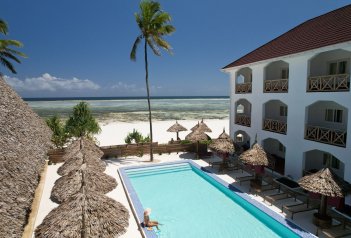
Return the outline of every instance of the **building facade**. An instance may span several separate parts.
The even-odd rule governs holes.
[[[257,140],[272,157],[272,166],[276,172],[297,179],[305,174],[319,170],[329,164],[339,176],[351,183],[351,116],[349,112],[351,108],[350,75],[351,67],[351,5],[312,19],[300,25],[221,69],[230,75],[230,134],[234,141],[246,147],[250,146]]]

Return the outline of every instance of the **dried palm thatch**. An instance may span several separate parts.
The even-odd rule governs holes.
[[[260,145],[256,143],[252,148],[242,153],[239,158],[240,159],[245,163],[255,166],[267,166],[269,161],[268,160],[268,155]]]
[[[35,113],[31,109],[4,80],[0,76],[0,220],[2,225],[0,227],[0,237],[21,237],[25,225],[29,214],[34,195],[35,190],[39,181],[40,172],[42,171],[47,157],[47,151],[52,147],[51,140],[51,131],[43,120]]]
[[[98,172],[104,172],[106,168],[106,166],[105,162],[98,158],[94,155],[90,155],[89,152],[84,154],[80,152],[78,152],[75,157],[73,157],[67,160],[66,161],[63,165],[59,167],[57,173],[62,176],[66,175],[72,171],[78,170],[85,162],[88,169]]]
[[[107,174],[94,171],[88,169],[84,163],[80,169],[71,171],[69,174],[62,177],[57,180],[52,190],[51,197],[52,200],[58,203],[60,203],[66,200],[71,196],[76,193],[80,191],[83,181],[83,172],[84,174],[84,181],[86,189],[93,192],[97,192],[105,194],[113,190],[118,185],[115,179]]]
[[[200,123],[199,121],[197,125],[195,125],[192,129],[191,127],[191,131],[199,130],[205,132],[212,132],[212,130],[203,122],[203,118]]]
[[[59,238],[78,237],[101,238],[106,238],[117,237],[125,233],[129,223],[129,211],[120,203],[100,193],[88,191],[82,189],[49,213],[35,231],[35,238]]]
[[[228,139],[216,139],[209,145],[210,149],[211,149],[218,152],[223,153],[231,153],[235,152],[235,150],[234,145],[232,141]]]
[[[195,141],[195,142],[198,141],[204,141],[209,139],[209,136],[205,133],[204,132],[199,130],[195,130],[188,134],[185,138],[186,140]]]
[[[80,151],[84,152],[88,152],[91,156],[95,156],[96,158],[100,158],[103,156],[103,152],[101,150],[94,142],[89,139],[83,137],[74,141],[65,149],[65,153],[63,157],[64,162],[65,161],[73,157]]]
[[[319,217],[324,218],[329,217],[327,214],[327,197],[344,197],[345,193],[350,190],[350,185],[336,175],[332,170],[327,167],[313,174],[305,176],[298,181],[299,185],[303,188],[311,192],[317,193],[322,195],[321,200],[319,211]]]
[[[303,188],[311,192],[321,194],[325,196],[332,197],[344,197],[345,193],[350,190],[350,186],[344,180],[337,176],[333,170],[328,168],[325,168],[313,174],[305,176],[298,181],[299,185]]]
[[[181,125],[176,121],[176,123],[170,127],[167,131],[170,132],[176,132],[177,141],[178,140],[180,140],[179,136],[179,132],[183,131],[187,131],[187,129]]]
[[[225,129],[223,129],[223,132],[219,135],[218,139],[224,139],[231,140],[230,136],[225,132]]]

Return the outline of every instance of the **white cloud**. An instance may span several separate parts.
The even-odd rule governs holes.
[[[53,92],[58,91],[88,90],[97,90],[101,87],[99,85],[90,80],[84,79],[84,80],[73,77],[72,79],[68,79],[58,78],[46,73],[41,76],[33,78],[26,78],[23,80],[14,77],[4,76],[5,81],[17,91],[49,91]]]
[[[122,92],[130,92],[132,93],[141,92],[145,93],[146,91],[146,87],[144,86],[138,86],[135,84],[130,84],[123,82],[120,81],[118,82],[112,86],[111,85],[111,89],[113,89]],[[150,91],[155,92],[158,90],[162,89],[162,86],[157,86],[151,85],[150,87]]]

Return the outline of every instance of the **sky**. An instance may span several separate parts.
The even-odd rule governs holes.
[[[9,24],[9,34],[0,38],[20,40],[25,46],[20,50],[29,56],[20,63],[15,65],[18,74],[12,74],[0,65],[0,71],[8,83],[23,97],[43,97],[106,96],[111,97],[146,96],[143,47],[139,47],[136,62],[131,61],[129,57],[134,40],[140,33],[133,14],[139,11],[139,0],[105,0],[101,1],[91,0],[1,0],[1,18]],[[166,38],[173,48],[173,56],[163,51],[161,57],[155,56],[149,50],[149,76],[151,96],[229,96],[229,76],[220,71],[221,68],[303,22],[317,16],[351,3],[351,1],[341,0],[336,1],[328,0],[247,0],[243,1],[223,0],[190,1],[185,0],[160,0],[162,9],[170,14],[172,18],[171,24],[176,28],[176,32]]]

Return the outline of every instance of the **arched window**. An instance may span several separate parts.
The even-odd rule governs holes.
[[[243,84],[245,80],[245,77],[244,76],[240,74],[237,78],[237,84]]]
[[[241,104],[240,103],[237,107],[237,108],[236,112],[240,114],[243,113],[244,113],[244,106]]]
[[[244,138],[242,134],[238,134],[236,137],[236,142],[243,142],[244,140]]]

